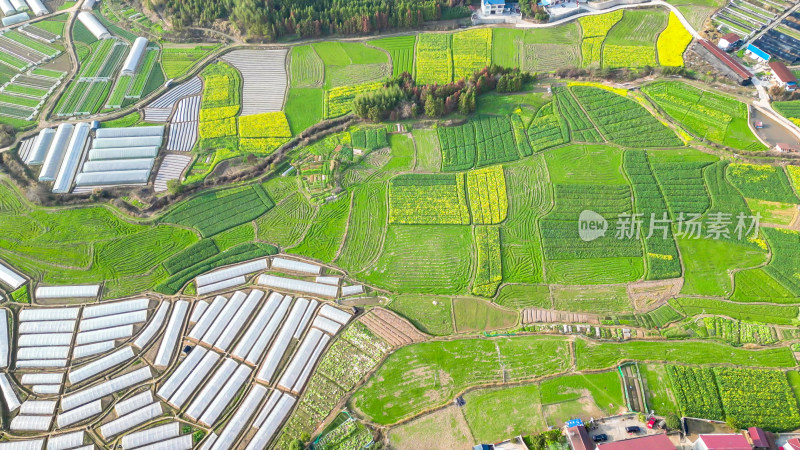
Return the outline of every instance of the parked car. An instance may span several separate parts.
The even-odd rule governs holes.
[[[657,419],[653,417],[654,418],[649,419],[646,426],[648,427],[646,428],[652,429],[656,426],[657,420]]]
[[[626,427],[626,432],[630,434],[633,434],[641,432],[641,428],[638,426],[630,426]]]
[[[608,437],[606,434],[599,434],[592,436],[593,441],[596,442],[603,442],[607,441]]]

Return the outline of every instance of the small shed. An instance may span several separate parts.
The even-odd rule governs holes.
[[[730,51],[738,47],[741,43],[741,37],[734,33],[729,33],[722,36],[718,42],[718,47],[725,51]]]
[[[745,52],[745,54],[760,62],[768,62],[771,58],[769,54],[752,44],[749,44]]]

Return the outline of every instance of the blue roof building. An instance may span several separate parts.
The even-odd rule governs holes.
[[[747,48],[745,53],[755,59],[761,62],[767,62],[771,58],[770,55],[765,52],[759,48],[752,44],[749,44]]]
[[[481,10],[484,15],[502,14],[505,8],[505,0],[481,0]]]

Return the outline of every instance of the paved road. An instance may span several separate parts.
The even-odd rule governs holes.
[[[679,10],[674,6],[662,0],[654,0],[647,2],[638,4],[620,5],[605,9],[599,10],[586,5],[583,6],[586,12],[573,15],[556,21],[544,23],[520,23],[515,26],[519,28],[546,28],[555,26],[572,21],[578,18],[587,16],[603,14],[622,9],[649,7],[654,5],[666,7],[676,15],[687,30],[696,39],[701,39],[700,35],[691,25]]]

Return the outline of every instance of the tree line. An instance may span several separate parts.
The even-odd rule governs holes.
[[[418,27],[427,21],[442,20],[470,16],[470,10],[462,0],[249,0],[151,0],[150,5],[164,11],[177,29],[190,26],[206,26],[219,19],[228,19],[244,34],[251,38],[273,41],[282,38],[296,38],[317,37],[335,34],[343,35],[368,34],[386,30]]]
[[[359,94],[353,101],[353,109],[356,115],[375,122],[413,118],[424,115],[430,118],[439,118],[456,111],[465,115],[475,112],[477,95],[494,90],[498,92],[514,92],[522,90],[525,84],[534,80],[532,75],[517,68],[509,69],[494,64],[474,73],[471,77],[462,79],[455,82],[443,85],[432,84],[426,85],[417,85],[411,75],[406,72],[397,77],[386,82],[383,89]]]

